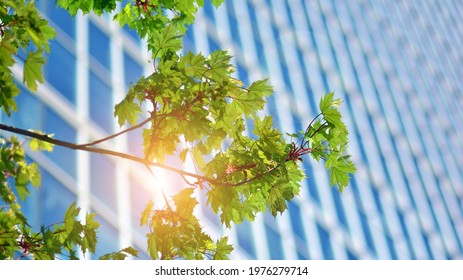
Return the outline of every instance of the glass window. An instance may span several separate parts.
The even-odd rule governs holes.
[[[214,11],[215,7],[213,7],[210,0],[206,0],[205,2],[204,9],[205,13],[210,20],[211,20],[214,25],[215,22],[215,18]]]
[[[207,38],[209,50],[211,53],[219,49],[220,49],[220,47],[218,43],[214,39],[209,36],[207,36]]]
[[[44,76],[47,81],[67,99],[71,102],[75,104],[76,88],[76,60],[75,56],[68,51],[61,45],[56,41],[52,41],[50,45],[51,53],[48,58],[46,64],[44,68]]]
[[[373,194],[374,202],[375,200],[376,207],[378,211],[381,215],[384,215],[383,209],[381,201],[379,192],[377,188],[376,187],[372,187],[371,189]]]
[[[123,30],[125,30],[126,34],[127,34],[134,40],[138,42],[141,40],[139,35],[137,31],[135,29],[131,29],[126,25],[124,25]]]
[[[398,259],[398,256],[395,248],[393,239],[389,236],[387,234],[386,239],[388,247],[391,257],[391,259],[395,260]]]
[[[138,81],[139,79],[143,74],[143,67],[133,58],[128,54],[124,52],[124,67],[125,73],[124,71],[125,84],[127,87],[131,84],[129,83],[134,83]]]
[[[258,24],[256,20],[257,16],[253,4],[247,1],[246,4],[247,4],[247,8],[249,12],[251,26],[253,33],[253,37],[254,43],[256,50],[257,58],[261,67],[261,70],[265,73],[269,72],[268,71],[264,55],[265,54],[263,45],[262,43],[260,34]]]
[[[434,258],[431,247],[429,240],[429,238],[426,234],[422,232],[422,235],[424,242],[427,254],[428,254],[429,259],[434,259]]]
[[[347,249],[346,248],[346,253],[348,261],[349,260],[358,260],[358,259],[357,255],[352,252],[351,250]]]
[[[412,259],[416,259],[412,244],[411,243],[410,236],[408,232],[408,230],[406,226],[405,218],[403,214],[399,209],[398,211],[398,215],[402,232],[404,236],[409,249],[409,252]]]
[[[265,230],[267,239],[267,243],[270,255],[270,259],[275,260],[280,260],[284,259],[284,256],[281,241],[281,236],[273,229],[267,224],[265,224]]]
[[[109,70],[111,66],[110,55],[110,40],[108,36],[99,28],[92,22],[90,20],[89,27],[89,51],[93,58],[94,58],[105,67]]]
[[[105,130],[110,133],[113,131],[114,120],[113,115],[113,108],[114,108],[111,88],[107,85],[99,78],[94,74],[90,72],[90,78],[89,82],[90,88],[89,108],[90,112],[90,116],[99,126]]]
[[[306,181],[307,189],[310,196],[313,200],[315,202],[319,205],[321,204],[320,197],[317,187],[314,182],[315,181],[311,178],[314,178],[313,174],[313,168],[311,164],[310,164],[308,160],[307,160],[303,162],[303,166],[306,174],[308,178]]]
[[[183,51],[185,54],[189,52],[190,51],[195,52],[195,44],[194,33],[194,29],[191,25],[187,30],[185,36],[183,40]]]
[[[252,229],[251,224],[248,222],[243,222],[243,223],[236,225],[236,229],[238,242],[241,248],[242,248],[249,254],[250,258],[254,259],[256,258],[255,243],[254,238],[253,240]]]
[[[319,236],[319,237],[322,247],[324,259],[329,259],[327,260],[334,259],[334,256],[330,239],[330,235],[328,231],[323,227],[319,224],[317,222],[317,228]]]
[[[92,255],[92,259],[97,259],[102,256],[108,253],[115,252],[121,249],[119,243],[119,234],[117,230],[107,221],[100,216],[98,214],[95,219],[100,223],[100,227],[98,229],[98,234],[97,236],[98,240],[96,248],[95,254]]]
[[[58,222],[62,222],[65,213],[67,209],[72,203],[76,201],[76,195],[68,189],[55,178],[45,171],[41,170],[42,182],[41,188],[39,189],[40,195],[41,206],[39,210],[41,218],[41,225],[47,226]]]
[[[359,211],[359,214],[361,222],[363,233],[364,233],[365,241],[368,247],[373,255],[376,255],[376,251],[373,239],[370,228],[368,224],[367,216],[363,213]]]
[[[146,206],[153,197],[141,186],[139,182],[132,177],[130,177],[130,198],[131,206],[132,224],[133,228],[137,230],[141,230],[140,223],[141,214],[145,209]]]
[[[75,21],[69,13],[65,10],[54,5],[54,1],[36,1],[36,5],[40,11],[50,18],[52,22],[62,30],[69,36],[72,38],[75,38]]]
[[[143,143],[142,131],[141,129],[137,129],[127,133],[128,137],[128,141],[129,147],[128,147],[130,154],[141,157],[145,156],[144,155],[143,148],[144,150]]]
[[[117,211],[117,191],[115,177],[115,166],[113,162],[108,158],[102,155],[91,153],[91,163],[90,167],[91,169],[91,187],[93,195],[97,198],[104,203],[115,212]]]
[[[306,239],[303,226],[303,222],[302,220],[299,206],[295,203],[295,202],[291,201],[288,204],[288,211],[290,216],[291,224],[292,229],[296,236],[305,241]]]
[[[226,1],[225,4],[227,8],[227,10],[229,14],[228,18],[229,20],[229,25],[232,37],[237,46],[241,46],[241,40],[239,32],[239,23],[237,20],[235,12],[232,1]]]
[[[4,121],[16,127],[27,129],[36,129],[41,130],[43,124],[45,112],[45,108],[41,102],[25,88],[18,82],[18,88],[20,89],[20,93],[15,99],[18,108],[18,112],[12,112],[11,116],[8,118],[2,109],[1,113]]]
[[[331,188],[331,193],[333,198],[337,216],[338,217],[338,221],[343,225],[345,229],[349,231],[349,227],[345,213],[342,203],[341,198],[341,192],[340,194],[337,188]]]
[[[237,63],[237,70],[239,78],[245,85],[249,85],[249,79],[247,70],[241,63]]]
[[[45,113],[45,117],[44,132],[49,133],[53,133],[55,138],[58,139],[74,143],[76,142],[76,131],[58,115],[54,111],[47,109]],[[76,151],[68,148],[63,147],[55,146],[52,153],[45,153],[46,157],[47,156],[66,172],[74,178],[76,178]]]

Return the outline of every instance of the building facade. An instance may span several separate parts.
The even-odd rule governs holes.
[[[188,31],[184,41],[185,51],[209,53],[218,48],[230,50],[239,78],[248,84],[257,79],[269,77],[275,91],[265,108],[281,131],[293,133],[304,128],[318,113],[317,105],[321,95],[332,91],[343,100],[342,114],[350,132],[350,151],[358,169],[349,186],[342,194],[329,186],[329,175],[322,165],[307,158],[303,163],[307,176],[299,196],[288,205],[289,210],[275,219],[269,213],[258,216],[255,222],[237,225],[231,232],[224,232],[215,216],[204,207],[197,207],[211,235],[229,234],[235,248],[232,258],[241,259],[463,259],[463,110],[463,53],[460,47],[463,40],[463,27],[460,23],[463,6],[459,1],[318,0],[228,0],[217,10],[208,3],[199,11],[196,22]],[[118,131],[112,109],[123,97],[131,82],[152,71],[146,51],[134,32],[121,28],[108,17],[70,17],[65,11],[54,8],[51,1],[37,1],[40,9],[58,32],[45,68],[46,81],[37,95],[21,94],[18,99],[19,112],[9,119],[2,117],[2,121],[23,128],[33,128],[56,134],[56,138],[78,143],[86,143]],[[76,200],[85,210],[96,211],[102,225],[97,254],[113,251],[130,245],[145,251],[144,229],[139,228],[139,215],[150,198],[156,200],[160,189],[175,191],[172,186],[181,187],[182,181],[170,174],[157,171],[155,178],[137,165],[122,160],[55,147],[53,154],[31,153],[30,157],[42,166],[43,185],[25,205],[25,212],[37,225],[53,223],[60,219],[68,205]],[[135,131],[105,143],[105,147],[141,155],[141,133]]]

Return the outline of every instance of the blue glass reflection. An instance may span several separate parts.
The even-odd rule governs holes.
[[[75,104],[76,90],[76,60],[75,56],[68,51],[61,45],[55,41],[50,43],[51,53],[48,58],[44,68],[44,73],[45,79],[67,99],[71,102]]]
[[[113,117],[113,107],[114,109],[112,94],[110,87],[94,74],[90,72],[90,77],[89,81],[90,87],[89,107],[90,111],[90,116],[98,125],[109,133],[113,131],[114,118]]]

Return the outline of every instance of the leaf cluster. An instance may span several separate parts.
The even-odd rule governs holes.
[[[228,244],[228,237],[223,237],[214,242],[204,231],[193,211],[198,202],[192,195],[194,190],[193,188],[185,188],[173,197],[172,201],[167,203],[164,209],[155,209],[152,201],[147,205],[141,216],[140,224],[149,226],[150,231],[147,235],[148,252],[153,259],[159,259],[163,260],[176,258],[202,260],[205,259],[228,259],[227,255],[233,250],[232,246]]]
[[[95,214],[87,214],[84,224],[77,220],[80,210],[73,203],[66,212],[63,221],[46,227],[42,226],[39,232],[34,232],[21,211],[21,207],[18,197],[23,201],[30,195],[29,186],[40,187],[40,174],[35,163],[27,163],[23,147],[15,136],[8,139],[0,138],[0,199],[5,205],[0,207],[0,259],[13,259],[16,255],[19,259],[27,256],[36,259],[53,259],[58,256],[74,259],[78,257],[76,251],[77,246],[83,254],[87,251],[94,252],[96,244],[96,231],[99,225],[94,219]],[[48,145],[42,146],[36,141],[37,148],[43,147],[49,149]]]
[[[31,91],[36,91],[37,87],[37,83],[43,82],[43,76],[42,67],[45,63],[44,52],[49,52],[49,40],[54,38],[55,32],[41,16],[34,5],[34,1],[18,0],[0,0],[0,103],[0,107],[9,115],[18,108],[13,98],[19,94],[19,90],[14,82],[14,78],[11,69],[15,63],[15,56],[23,61],[23,81]],[[21,49],[26,49],[30,49],[25,58],[17,52]]]
[[[304,139],[311,150],[312,157],[317,160],[324,159],[326,168],[330,171],[330,180],[332,186],[337,185],[341,192],[347,187],[350,174],[353,174],[356,170],[355,166],[346,151],[348,144],[348,131],[342,120],[342,116],[338,109],[341,103],[340,99],[334,99],[334,91],[322,97],[319,104],[321,112],[321,118],[309,126],[303,134]]]

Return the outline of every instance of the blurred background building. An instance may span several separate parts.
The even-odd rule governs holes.
[[[329,185],[329,177],[323,166],[307,158],[302,164],[307,174],[300,196],[289,204],[289,210],[275,219],[269,214],[259,215],[255,222],[238,225],[230,232],[224,232],[217,218],[203,207],[197,209],[212,236],[228,234],[236,248],[231,258],[240,259],[462,259],[463,254],[463,53],[461,46],[463,42],[462,5],[460,1],[419,0],[401,1],[371,0],[340,1],[334,0],[227,0],[217,11],[208,3],[199,11],[195,25],[189,29],[184,42],[185,51],[209,53],[218,48],[231,50],[239,78],[248,84],[257,79],[269,77],[276,93],[268,99],[266,113],[271,114],[280,130],[291,133],[303,129],[318,113],[318,102],[322,94],[332,91],[343,100],[342,114],[350,132],[350,151],[359,169],[342,195]],[[53,7],[53,1],[37,1],[37,5],[58,32],[45,67],[46,82],[36,95],[21,94],[18,99],[19,111],[10,118],[2,117],[3,122],[23,128],[33,128],[54,134],[56,138],[78,143],[85,143],[119,131],[112,109],[124,96],[131,82],[153,70],[143,45],[133,31],[122,29],[108,17],[71,17],[64,11]],[[97,212],[101,227],[97,254],[93,257],[131,245],[144,252],[146,247],[145,230],[139,227],[139,216],[149,199],[156,199],[161,187],[166,191],[177,190],[185,183],[174,175],[157,170],[155,179],[142,166],[118,159],[56,147],[54,153],[30,153],[30,158],[42,166],[43,186],[26,202],[24,210],[35,226],[50,224],[61,220],[67,206],[76,200],[83,209]],[[104,143],[104,147],[142,155],[140,130]],[[16,67],[15,72],[21,82],[21,71]]]

